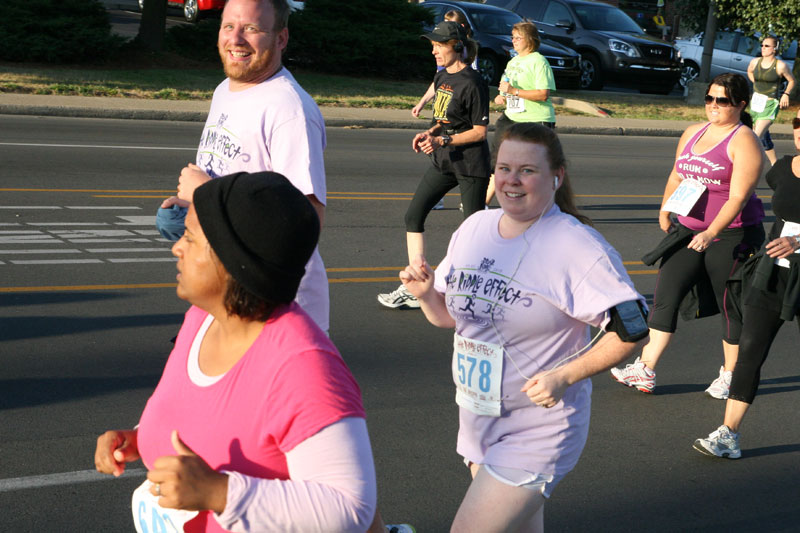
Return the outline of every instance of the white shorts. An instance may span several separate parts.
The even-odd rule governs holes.
[[[511,486],[524,488],[536,491],[540,491],[545,498],[550,498],[553,488],[566,476],[562,475],[534,473],[522,469],[485,464],[481,464],[491,476],[500,482]],[[472,463],[465,459],[464,462],[469,467]]]

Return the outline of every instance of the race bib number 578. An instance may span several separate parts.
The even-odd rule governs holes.
[[[452,366],[453,376],[456,387],[456,404],[476,414],[488,416],[499,417],[501,413],[501,386],[503,362],[503,349],[501,345],[483,342],[471,339],[454,334],[454,350]]]

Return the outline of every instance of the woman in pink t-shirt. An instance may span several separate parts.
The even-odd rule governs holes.
[[[559,139],[549,127],[522,122],[507,129],[499,149],[495,173],[500,210],[482,210],[469,217],[452,236],[447,254],[434,272],[421,255],[399,275],[409,291],[417,297],[428,320],[436,326],[455,329],[452,369],[460,420],[457,450],[471,469],[473,480],[453,521],[452,532],[511,531],[542,532],[544,503],[557,483],[576,465],[587,439],[589,424],[591,387],[589,377],[627,358],[647,335],[643,298],[635,291],[618,254],[575,208]],[[607,332],[592,348],[589,325]]]
[[[186,232],[172,248],[177,261],[177,295],[191,303],[162,376],[135,429],[108,431],[98,438],[95,457],[97,471],[120,476],[127,463],[141,458],[148,470],[147,479],[133,494],[132,511],[137,531],[167,531],[167,524],[186,532],[249,531],[365,531],[375,515],[375,475],[360,390],[334,345],[293,299],[319,235],[319,219],[309,200],[284,177],[268,171],[254,174],[240,173],[210,181],[196,189],[186,219]]]

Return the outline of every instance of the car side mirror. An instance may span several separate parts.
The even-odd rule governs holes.
[[[569,20],[564,19],[562,20],[558,20],[555,25],[557,27],[567,29],[568,31],[572,31],[576,28],[575,23]]]

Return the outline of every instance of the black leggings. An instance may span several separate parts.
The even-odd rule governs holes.
[[[766,292],[754,288],[756,299],[772,299],[772,305],[759,305],[755,300],[751,305],[746,302],[742,305],[743,322],[739,344],[739,353],[732,377],[729,398],[750,404],[752,404],[757,392],[760,379],[760,371],[768,355],[771,345],[784,322],[780,317],[785,284],[781,279],[774,291]],[[786,277],[786,273],[782,267],[775,266],[772,282],[776,282],[776,276]],[[800,330],[800,314],[795,319]]]
[[[488,181],[488,177],[475,177],[463,176],[452,173],[443,173],[432,165],[425,173],[416,190],[405,216],[406,232],[419,233],[424,232],[424,223],[430,211],[446,193],[458,185],[460,189],[464,218],[484,208]]]
[[[695,284],[707,275],[710,280],[718,307],[722,312],[723,338],[727,341],[738,338],[741,325],[738,321],[730,320],[725,310],[723,296],[727,279],[740,265],[741,259],[747,257],[748,251],[759,248],[764,235],[762,225],[722,230],[705,251],[699,252],[680,245],[671,255],[664,256],[660,267],[654,295],[654,302],[649,319],[649,326],[655,330],[672,333],[677,330],[677,319],[681,302]]]

